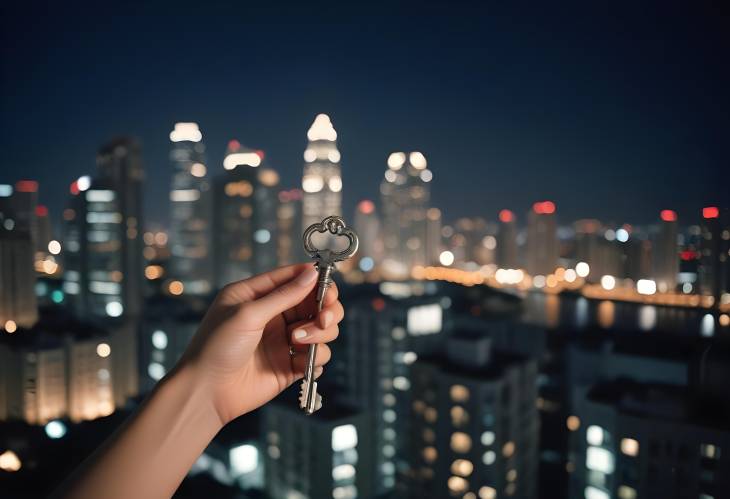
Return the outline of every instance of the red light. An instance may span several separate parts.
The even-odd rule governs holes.
[[[16,191],[21,192],[30,193],[38,191],[38,182],[30,180],[21,180],[16,183]]]
[[[35,209],[36,215],[39,217],[44,217],[48,215],[48,209],[46,206],[42,205],[37,205]]]
[[[381,298],[377,298],[373,299],[372,304],[373,309],[378,312],[382,311],[385,307],[385,301]]]
[[[265,154],[263,150],[255,150],[256,154],[258,155],[261,160],[263,160],[265,156]]]
[[[697,252],[689,250],[685,250],[685,251],[680,252],[680,258],[684,261],[689,261],[697,259],[699,255]]]
[[[504,223],[508,223],[513,221],[514,219],[514,215],[512,211],[507,209],[504,209],[499,212],[499,220]]]
[[[555,212],[555,204],[551,201],[545,201],[539,202],[534,203],[533,207],[533,211],[537,214],[551,214]]]
[[[677,215],[675,211],[666,209],[660,212],[660,216],[662,221],[669,222],[673,222],[677,220]]]
[[[358,208],[359,211],[364,214],[370,214],[374,212],[375,207],[373,202],[369,200],[364,200],[359,203]]]
[[[80,192],[80,190],[78,186],[78,182],[76,181],[75,181],[71,183],[70,188],[70,193],[75,196],[76,194],[77,196]]]
[[[719,217],[719,208],[717,207],[711,206],[713,207],[704,207],[703,210],[703,218],[708,219],[714,219]]]
[[[240,142],[234,139],[232,140],[230,140],[228,144],[228,149],[232,151],[236,151],[236,150],[240,149],[241,145]]]

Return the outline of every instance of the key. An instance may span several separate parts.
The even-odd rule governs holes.
[[[303,234],[303,242],[305,250],[315,261],[315,267],[319,272],[316,297],[317,307],[317,313],[321,311],[327,291],[332,282],[332,273],[336,270],[335,263],[350,258],[356,253],[359,243],[358,237],[354,231],[346,225],[341,217],[331,216],[326,218],[321,222],[310,225]],[[301,409],[309,416],[322,407],[322,396],[317,393],[317,383],[314,378],[314,365],[317,349],[317,344],[310,344],[308,351],[308,355],[304,378],[301,384],[299,400]],[[340,251],[336,251],[329,249],[319,249],[314,246],[311,239],[315,233],[328,233],[335,237],[339,236],[346,237],[349,241],[348,247]]]

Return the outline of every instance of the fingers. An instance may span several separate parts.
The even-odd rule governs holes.
[[[331,349],[325,344],[318,345],[314,364],[316,367],[323,366],[331,359]],[[301,376],[304,374],[307,362],[307,355],[306,352],[297,354],[292,360],[292,365],[293,371]]]
[[[339,335],[339,329],[337,325],[344,317],[344,309],[341,302],[337,301],[323,309],[315,319],[296,322],[288,326],[288,329],[292,344],[324,343],[332,341]]]
[[[301,303],[313,289],[315,285],[318,273],[312,266],[303,268],[300,273],[287,282],[275,288],[265,295],[254,301],[250,302],[250,307],[251,311],[255,316],[259,317],[264,324],[276,315],[281,313]]]
[[[232,304],[241,303],[257,299],[270,293],[277,288],[289,282],[301,274],[307,269],[313,269],[312,263],[302,263],[278,268],[255,276],[248,279],[235,282],[229,284],[221,291],[221,299],[228,304]]]

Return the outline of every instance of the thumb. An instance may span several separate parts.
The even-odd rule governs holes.
[[[318,274],[317,270],[313,267],[309,267],[290,281],[276,288],[266,295],[252,302],[252,308],[258,318],[259,316],[267,322],[275,316],[297,305],[303,301],[312,290],[316,281]]]

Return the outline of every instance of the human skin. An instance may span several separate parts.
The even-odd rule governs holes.
[[[265,404],[304,375],[306,354],[290,355],[290,344],[303,353],[309,343],[322,343],[317,352],[315,375],[319,375],[332,354],[326,344],[338,336],[338,324],[345,315],[334,284],[328,292],[322,312],[317,315],[313,291],[316,284],[317,272],[310,263],[280,268],[227,286],[216,297],[184,355],[172,371],[162,380],[140,408],[108,442],[89,458],[55,497],[82,499],[154,499],[171,497],[193,464],[220,429],[231,420]]]

